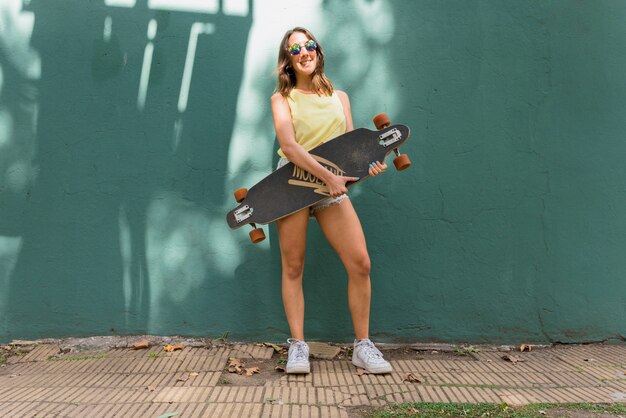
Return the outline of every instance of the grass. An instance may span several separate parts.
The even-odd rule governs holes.
[[[557,416],[562,417],[564,411],[579,411],[601,414],[626,415],[626,404],[594,404],[586,403],[564,404],[547,404],[543,403],[526,405],[518,407],[510,407],[506,404],[483,403],[479,404],[453,403],[403,403],[372,411],[365,416],[369,418],[407,418],[411,417],[428,418],[451,418],[455,417],[482,418],[532,418],[548,416]],[[550,414],[551,410],[556,414]]]
[[[456,347],[454,350],[454,354],[460,356],[466,356],[470,354],[471,353],[479,353],[480,351],[481,350],[472,346],[467,346],[465,347]]]
[[[225,377],[221,376],[218,380],[218,385],[228,385],[232,384],[232,381],[227,377]]]
[[[4,365],[6,362],[6,358],[3,353],[0,353],[0,365]]]

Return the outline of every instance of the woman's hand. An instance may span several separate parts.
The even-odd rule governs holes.
[[[352,182],[360,180],[356,177],[351,177],[332,175],[326,183],[331,197],[337,197],[342,195],[348,192],[346,185],[347,182]]]
[[[381,163],[377,161],[376,162],[370,163],[369,166],[369,175],[371,176],[375,176],[384,172],[387,168],[388,167],[386,163]]]

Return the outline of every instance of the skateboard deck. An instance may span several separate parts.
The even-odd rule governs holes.
[[[290,162],[267,176],[248,190],[244,198],[237,207],[227,213],[226,219],[229,226],[234,229],[249,224],[266,224],[276,221],[329,197],[328,189],[321,180]],[[387,155],[405,143],[410,134],[410,128],[404,125],[392,125],[377,131],[361,128],[348,132],[309,151],[313,158],[328,169],[338,175],[353,177],[359,177],[358,181],[346,183],[346,187],[350,187],[368,177],[369,163],[377,161],[383,162]]]

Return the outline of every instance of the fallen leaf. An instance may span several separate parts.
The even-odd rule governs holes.
[[[356,374],[360,376],[367,374],[369,374],[369,372],[367,372],[367,370],[361,368],[357,368]]]
[[[171,413],[167,413],[159,416],[158,418],[170,418],[175,416],[178,415],[178,412],[175,412]],[[172,403],[174,402],[170,402],[168,403]]]
[[[132,348],[135,350],[150,348],[150,343],[147,339],[143,339],[138,341],[137,341],[134,343]]]
[[[277,364],[279,365],[276,365],[274,369],[276,370],[285,372],[285,365]]]
[[[229,358],[229,366],[241,366],[242,364],[242,363],[241,359],[237,358]]]
[[[260,373],[260,369],[257,367],[253,367],[249,368],[246,368],[246,376],[251,376],[256,373]]]
[[[408,373],[403,377],[403,381],[405,381],[415,383],[420,383],[422,382],[421,379],[420,379],[412,373]]]
[[[190,378],[191,377],[195,377],[199,375],[199,373],[197,372],[193,372],[189,373]]]
[[[545,415],[547,414],[546,411],[542,410],[539,410],[539,414],[541,415]]]
[[[5,345],[1,347],[2,349],[7,351],[11,351],[13,347],[9,345]]]
[[[583,360],[587,362],[592,362],[596,360],[592,358],[591,358],[584,358]]]
[[[228,371],[230,373],[244,374],[243,373],[243,364],[241,360],[237,358],[229,358]]]
[[[177,377],[177,381],[182,382],[187,382],[185,381],[189,380],[189,374],[186,373],[184,374],[178,378]]]
[[[508,361],[514,364],[518,363],[519,362],[523,362],[524,360],[518,356],[514,355],[510,355],[508,354],[503,356],[502,355],[502,359],[506,361]]]
[[[283,349],[283,348],[275,344],[271,343],[263,343],[264,346],[271,347],[273,348],[275,352],[280,353]]]
[[[184,345],[179,343],[179,344],[172,345],[168,344],[164,346],[164,351],[168,352],[172,352],[178,350],[182,350],[184,347]]]
[[[152,392],[156,390],[156,386],[152,385],[147,387],[148,391]]]
[[[520,352],[529,351],[529,353],[532,349],[532,347],[530,345],[526,344],[521,344],[520,347]]]

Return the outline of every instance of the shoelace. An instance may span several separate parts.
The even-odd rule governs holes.
[[[305,347],[306,347],[305,343],[301,341],[292,339],[288,339],[287,341],[290,345],[294,345],[294,351],[293,355],[296,361],[297,360],[305,360],[307,359],[307,355],[305,351]]]
[[[375,346],[371,341],[367,340],[357,344],[361,346],[363,351],[367,357],[371,358],[375,358],[378,359],[383,357],[382,354]]]

